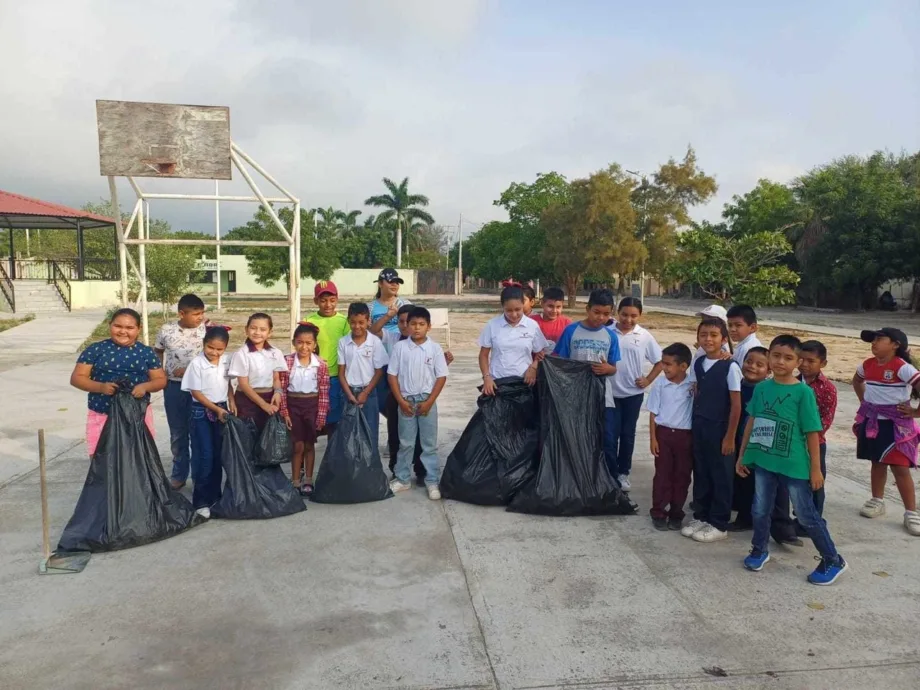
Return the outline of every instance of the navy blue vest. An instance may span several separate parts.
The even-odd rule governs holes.
[[[706,358],[701,355],[694,364],[697,391],[694,400],[693,413],[694,419],[699,419],[715,422],[724,422],[728,421],[731,405],[727,378],[730,367],[735,364],[733,360],[720,360],[714,363],[708,371],[704,371],[703,363]]]

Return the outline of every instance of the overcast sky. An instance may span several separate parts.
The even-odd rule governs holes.
[[[429,195],[433,216],[444,225],[456,225],[459,215],[478,224],[503,215],[492,203],[512,181],[531,181],[538,172],[559,171],[572,179],[614,162],[646,172],[693,144],[703,168],[718,178],[719,197],[695,216],[716,219],[724,202],[752,187],[760,176],[785,181],[833,157],[877,149],[920,150],[920,3],[916,0],[863,0],[740,2],[666,0],[655,3],[596,0],[220,0],[118,2],[99,0],[0,0],[3,66],[0,70],[0,188],[75,206],[108,195],[106,180],[99,176],[95,104],[96,98],[230,106],[233,140],[301,198],[304,206],[360,208],[365,197],[381,192],[380,177],[410,177],[412,191]],[[206,202],[152,202],[151,212],[179,229],[213,230],[213,206]],[[152,191],[212,192],[212,182],[144,180],[141,186]],[[250,217],[256,206],[223,204],[221,214],[226,230]],[[245,192],[238,174],[220,190]]]

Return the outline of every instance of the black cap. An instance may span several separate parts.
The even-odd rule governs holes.
[[[886,327],[876,330],[862,330],[860,336],[864,342],[872,343],[875,338],[880,336],[888,338],[899,343],[902,348],[907,349],[909,345],[907,335],[902,331],[895,328]]]
[[[400,278],[398,272],[393,268],[386,268],[381,270],[379,274],[376,282],[383,281],[390,283],[404,284],[404,280]]]

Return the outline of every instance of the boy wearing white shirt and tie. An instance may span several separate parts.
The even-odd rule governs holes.
[[[338,375],[344,397],[348,401],[360,407],[370,427],[372,442],[377,446],[379,429],[379,409],[376,390],[377,385],[383,375],[383,369],[388,363],[387,353],[380,338],[369,332],[370,318],[370,311],[366,303],[352,303],[348,310],[348,322],[352,332],[338,340],[337,348],[339,368]]]
[[[391,490],[396,493],[410,489],[410,469],[417,436],[422,448],[421,461],[425,468],[425,480],[429,499],[440,500],[439,482],[440,470],[437,455],[438,422],[436,400],[445,385],[448,371],[446,358],[440,345],[428,338],[430,327],[430,312],[422,307],[415,307],[408,315],[409,338],[396,343],[393,347],[388,370],[388,379],[391,391],[399,406],[399,430],[400,446],[395,469],[395,478],[391,483]]]
[[[683,508],[687,498],[691,481],[693,465],[693,436],[691,431],[693,406],[692,382],[688,372],[692,357],[690,349],[682,343],[675,343],[662,350],[661,364],[664,377],[659,377],[652,386],[647,402],[647,407],[650,413],[650,434],[651,450],[655,464],[652,505],[650,512],[654,527],[660,531],[681,529],[684,513]]]

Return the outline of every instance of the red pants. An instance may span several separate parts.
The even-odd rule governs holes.
[[[685,514],[683,510],[688,494],[691,481],[693,465],[693,436],[690,430],[673,429],[657,425],[656,431],[659,453],[655,460],[655,474],[653,482],[652,503],[650,514],[653,518],[666,518],[683,519]]]

